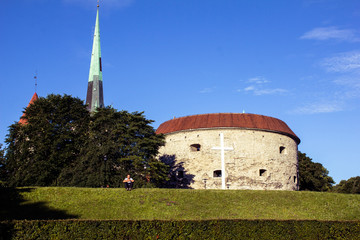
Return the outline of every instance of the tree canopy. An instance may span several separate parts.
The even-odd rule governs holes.
[[[356,194],[360,194],[360,176],[356,176],[358,177],[352,177],[347,180],[341,180],[340,183],[335,186],[334,187],[333,191],[335,192],[342,193]]]
[[[6,180],[6,176],[5,163],[5,151],[1,143],[0,146],[0,187],[4,185],[5,183],[4,181]]]
[[[299,151],[298,153],[299,173],[299,190],[320,191],[327,191],[331,190],[333,184],[335,183],[332,177],[328,176],[329,172],[322,164],[313,162],[311,158],[309,158],[306,154]]]
[[[153,121],[145,119],[142,113],[137,112],[131,113],[124,111],[119,112],[111,108],[100,108],[91,117],[87,139],[79,160],[61,176],[61,181],[64,185],[85,186],[90,186],[95,187],[101,185],[121,186],[124,177],[128,174],[136,176],[137,185],[143,185],[150,184],[149,178],[152,178],[154,184],[162,179],[166,180],[168,168],[154,157],[158,154],[158,149],[164,142],[162,135],[156,135],[154,130],[150,124]]]
[[[6,142],[8,144],[7,155],[7,168],[9,175],[9,184],[12,186],[23,186],[27,185],[46,186],[57,185],[57,179],[62,170],[77,159],[86,137],[86,131],[88,127],[90,116],[83,103],[82,100],[66,95],[62,96],[58,95],[50,95],[46,98],[40,98],[26,109],[24,118],[28,121],[26,124],[16,123],[10,126],[9,133]]]
[[[163,135],[156,135],[150,120],[146,119],[143,114],[138,112],[130,113],[126,111],[118,111],[110,107],[100,108],[92,115],[88,112],[82,100],[66,95],[51,95],[41,98],[24,110],[27,124],[14,123],[10,126],[6,141],[8,145],[7,149],[5,166],[8,184],[12,186],[73,186],[98,187],[103,185],[118,186],[122,183],[121,179],[127,174],[132,174],[139,184],[155,185],[167,179],[168,167],[155,158],[159,148],[164,142]]]

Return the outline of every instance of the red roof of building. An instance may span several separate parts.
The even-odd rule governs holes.
[[[295,134],[287,125],[286,123],[278,119],[271,117],[260,115],[255,114],[235,113],[217,113],[215,114],[205,114],[195,115],[177,118],[167,121],[161,124],[156,131],[157,134],[164,134],[186,130],[202,129],[213,128],[234,128],[253,129],[274,132],[286,135],[292,138],[299,144],[300,140]]]
[[[37,100],[38,100],[38,96],[36,92],[35,92],[30,101],[27,107],[27,108]],[[26,116],[25,111],[19,121],[20,124],[27,124],[27,120],[22,117],[25,117]]]

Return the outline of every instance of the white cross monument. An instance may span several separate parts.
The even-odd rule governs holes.
[[[226,189],[225,184],[225,154],[225,150],[230,151],[234,149],[231,147],[224,147],[224,137],[223,133],[220,133],[220,147],[214,147],[211,149],[216,150],[221,150],[221,169],[222,185],[222,189]]]

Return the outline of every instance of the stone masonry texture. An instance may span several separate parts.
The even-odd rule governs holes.
[[[171,156],[175,157],[177,163],[182,163],[183,172],[178,176],[182,178],[191,178],[190,187],[196,189],[221,189],[221,177],[218,175],[221,170],[221,155],[220,150],[215,150],[211,148],[220,146],[220,133],[224,133],[224,146],[234,148],[230,151],[225,151],[225,166],[226,188],[231,189],[276,190],[298,190],[298,174],[297,143],[294,139],[286,135],[280,133],[262,130],[257,130],[238,128],[210,128],[206,129],[200,129],[179,131],[165,134],[166,145],[159,149],[159,157],[164,156]]]

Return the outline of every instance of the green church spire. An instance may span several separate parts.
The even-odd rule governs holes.
[[[89,74],[87,95],[86,102],[89,111],[93,112],[100,107],[104,107],[103,92],[102,70],[101,55],[100,41],[99,18],[99,5],[97,5],[97,12],[95,26],[93,43],[91,59]]]

